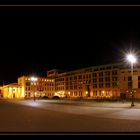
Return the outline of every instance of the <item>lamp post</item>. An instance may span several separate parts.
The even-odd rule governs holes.
[[[33,97],[34,101],[36,100],[35,91],[35,83],[38,79],[35,77],[31,77],[31,81],[33,82],[34,90],[34,94],[33,92],[34,98]]]
[[[134,97],[133,84],[133,65],[136,61],[136,56],[135,58],[134,54],[129,54],[127,55],[127,59],[131,64],[131,70],[132,84],[131,92],[132,98],[131,107],[135,106],[134,105]]]

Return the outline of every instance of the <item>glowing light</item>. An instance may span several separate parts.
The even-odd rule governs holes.
[[[33,77],[31,77],[31,81],[37,81],[38,79],[39,78]]]
[[[128,54],[127,56],[127,60],[132,63],[135,63],[136,61],[136,57],[132,54]]]
[[[20,104],[22,104],[26,106],[36,107],[40,107],[42,105],[38,102],[34,102],[28,101],[23,101],[25,102],[20,102]]]
[[[88,91],[86,91],[86,94],[88,94]]]

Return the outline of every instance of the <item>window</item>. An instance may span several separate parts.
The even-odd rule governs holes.
[[[128,81],[132,81],[132,77],[130,76],[128,76]]]
[[[97,81],[97,79],[93,79],[93,83],[96,83]]]
[[[103,72],[99,72],[99,76],[103,76]]]
[[[112,77],[112,81],[117,81],[117,77]]]
[[[83,79],[85,79],[85,75],[83,75]]]
[[[105,86],[106,88],[110,88],[110,83],[106,83]]]
[[[99,96],[101,96],[101,89],[99,92]]]
[[[110,72],[105,72],[106,77],[107,76],[110,76]]]
[[[117,71],[112,71],[112,75],[117,75]]]
[[[138,83],[138,88],[140,88],[140,80]]]
[[[97,77],[97,73],[93,73],[93,77]]]
[[[109,96],[110,95],[110,91],[109,90],[106,92],[106,96]]]
[[[82,75],[80,75],[79,74],[78,79],[82,79]]]
[[[30,92],[28,92],[28,97],[30,97]]]
[[[70,89],[73,89],[73,86],[70,86]]]
[[[113,66],[114,69],[119,67],[117,66]]]
[[[110,77],[105,77],[105,82],[110,82]]]
[[[113,88],[117,87],[117,82],[113,82],[112,85]]]
[[[103,70],[103,68],[100,68],[100,70]]]
[[[79,92],[79,96],[82,96],[82,92],[80,90]]]
[[[26,82],[26,86],[30,86],[30,82]]]
[[[77,78],[78,77],[74,76],[74,80],[77,80]]]
[[[66,86],[66,90],[68,90],[68,86]]]
[[[89,73],[89,78],[91,78],[91,75]]]
[[[97,90],[93,91],[93,96],[97,96],[97,91],[95,91]]]
[[[111,69],[111,67],[106,67],[106,69]]]
[[[99,82],[103,82],[103,78],[99,78]]]
[[[93,88],[97,88],[97,84],[93,84]]]
[[[103,88],[103,84],[99,84],[99,88]]]
[[[95,69],[94,70],[94,71],[98,71],[98,68],[97,68]]]
[[[131,88],[132,88],[132,82],[128,82],[128,87]]]

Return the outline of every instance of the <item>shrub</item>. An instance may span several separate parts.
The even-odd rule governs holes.
[[[42,99],[48,99],[48,96],[43,96]]]
[[[58,96],[53,96],[52,100],[53,99],[60,99],[60,97]]]

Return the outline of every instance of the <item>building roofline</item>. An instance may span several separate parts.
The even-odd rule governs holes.
[[[113,65],[111,66],[116,65],[120,65],[124,63],[122,62],[118,62],[116,63],[112,63],[99,65],[92,66],[79,69],[68,71],[64,73],[67,74],[73,72],[81,71],[86,69],[95,68],[107,66]]]

